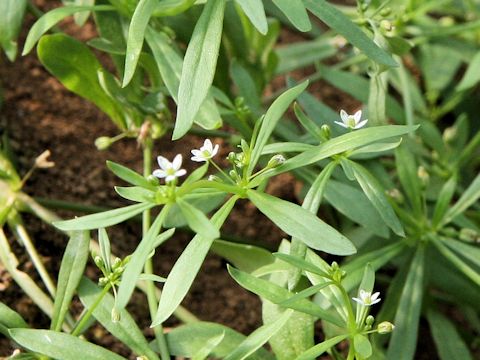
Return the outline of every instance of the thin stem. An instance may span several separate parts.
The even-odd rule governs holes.
[[[152,321],[155,317],[157,305],[157,299],[155,291],[156,288],[154,282],[150,280],[146,280],[146,293],[150,314]],[[145,143],[143,153],[143,172],[145,177],[149,176],[152,171],[152,150],[153,144],[151,138],[148,138]],[[169,360],[170,356],[167,344],[163,332],[163,327],[160,325],[153,327],[162,360]],[[149,208],[142,213],[142,227],[143,237],[147,234],[151,224],[151,213]],[[145,275],[153,274],[153,268],[152,259],[148,258],[145,263],[144,269]]]
[[[52,279],[44,266],[36,249],[31,240],[31,239],[23,225],[19,224],[15,226],[15,232],[19,237],[32,261],[35,267],[52,298],[55,298],[56,287]]]
[[[104,297],[109,291],[111,287],[111,283],[108,283],[104,288],[90,308],[89,308],[87,312],[85,312],[77,323],[71,334],[73,336],[77,336],[82,333],[84,327],[92,315],[96,308],[101,302]]]
[[[213,165],[226,179],[234,184],[236,183],[220,168],[215,162],[210,159],[209,158],[209,163]]]

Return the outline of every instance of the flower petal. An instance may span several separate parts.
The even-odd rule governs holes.
[[[176,170],[180,169],[180,168],[182,164],[182,156],[181,154],[177,154],[174,159],[172,163],[172,168]]]
[[[167,176],[165,171],[163,170],[158,169],[153,171],[152,175],[159,178],[163,178]]]
[[[165,181],[167,182],[174,181],[177,177],[174,175],[168,175],[167,177],[166,175]]]
[[[203,152],[202,151],[197,149],[192,149],[194,150],[191,150],[192,155],[197,156],[202,156],[203,154]]]
[[[348,114],[345,110],[341,109],[340,114],[340,116],[342,120],[344,123],[347,122],[349,114],[348,116]]]
[[[355,123],[358,123],[361,119],[362,114],[362,110],[358,110],[353,116],[355,120]]]
[[[214,148],[212,149],[211,153],[211,157],[214,157],[218,152],[219,148],[219,144],[216,144]]]
[[[171,167],[171,164],[169,160],[162,156],[158,156],[157,159],[157,161],[161,169],[165,170]]]
[[[371,297],[371,300],[374,301],[377,299],[380,294],[380,292],[378,292],[374,293]]]
[[[352,298],[352,300],[362,305],[365,305],[362,299],[357,298],[353,297],[355,298]]]
[[[192,156],[191,159],[192,161],[197,162],[205,162],[208,160],[206,159],[202,156]]]
[[[204,142],[204,144],[202,148],[200,149],[203,151],[207,150],[210,154],[212,152],[213,146],[212,141],[211,143],[210,139],[206,139]]]
[[[364,120],[359,123],[355,125],[354,129],[358,129],[364,126],[368,121],[368,119],[366,119]]]
[[[181,170],[177,170],[175,173],[175,176],[178,177],[183,176],[187,173],[185,169],[179,169]]]
[[[335,123],[345,128],[348,128],[348,126],[342,122],[336,121],[334,121]]]

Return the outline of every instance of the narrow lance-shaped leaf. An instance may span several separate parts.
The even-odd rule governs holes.
[[[158,356],[150,349],[149,344],[134,320],[126,309],[119,310],[120,318],[118,322],[112,322],[111,316],[111,312],[115,305],[115,300],[111,294],[107,293],[99,304],[95,303],[103,290],[87,278],[83,278],[80,283],[78,290],[79,296],[82,303],[86,309],[90,309],[95,304],[95,308],[92,315],[114,336],[125,344],[139,356],[144,355],[153,360],[158,360]]]
[[[203,262],[210,248],[214,238],[206,238],[197,234],[190,242],[178,259],[169,274],[163,290],[156,316],[151,326],[155,326],[165,321],[175,310],[180,304],[187,293]],[[211,221],[216,228],[220,229],[239,197],[233,196],[212,216]]]
[[[311,31],[312,27],[308,14],[304,4],[303,4],[302,0],[273,0],[273,2],[283,13],[292,23],[297,29],[303,32]]]
[[[269,108],[263,120],[251,154],[250,162],[248,166],[248,173],[251,174],[261,155],[264,147],[268,141],[279,120],[288,108],[292,101],[304,91],[308,85],[308,81],[306,81],[288,90],[277,98]]]
[[[459,200],[448,210],[446,215],[441,224],[444,225],[448,223],[476,202],[480,197],[480,175],[479,173],[470,185],[463,193]]]
[[[187,49],[182,70],[182,75],[179,86],[177,118],[175,124],[173,135],[174,140],[183,136],[191,127],[194,119],[206,97],[214,77],[221,38],[225,5],[225,0],[210,0],[206,4],[196,25]]]
[[[16,343],[31,351],[57,359],[68,360],[125,360],[125,358],[118,355],[97,345],[93,344],[74,336],[67,334],[50,330],[22,329],[11,329],[9,333]]]
[[[215,227],[208,219],[204,213],[187,202],[181,199],[177,199],[177,204],[180,208],[190,228],[198,234],[205,238],[212,239],[217,239],[220,235],[219,231]]]
[[[255,27],[262,35],[266,35],[268,29],[268,25],[264,7],[262,1],[263,0],[235,0],[240,6],[246,15],[250,20]]]
[[[424,278],[425,266],[425,251],[424,247],[420,245],[417,249],[413,258],[401,295],[394,322],[395,329],[392,335],[387,354],[387,360],[409,360],[413,359],[417,342],[418,327],[419,323],[423,297]]]
[[[293,314],[293,310],[287,308],[283,313],[278,319],[268,324],[264,325],[257,329],[244,340],[235,350],[235,351],[225,358],[225,360],[243,360],[245,359],[263,345],[282,328]]]
[[[370,58],[376,62],[391,67],[397,66],[397,64],[388,53],[377,45],[356,25],[346,16],[334,6],[323,0],[304,0],[306,7],[316,16],[326,24],[337,32],[362,51]]]
[[[257,208],[274,222],[279,227],[290,235],[298,238],[311,248],[339,255],[350,255],[356,252],[355,246],[349,240],[332,227],[322,221],[310,212],[297,205],[270,195],[253,190],[248,190],[247,195]]]
[[[465,341],[461,337],[454,324],[440,312],[433,310],[429,310],[427,313],[427,317],[434,341],[438,349],[438,353],[441,360],[473,360]]]
[[[99,5],[97,6],[67,6],[59,7],[48,12],[39,18],[31,28],[26,39],[22,55],[25,55],[29,53],[35,45],[38,40],[50,29],[66,17],[82,11],[110,11],[114,10],[114,7],[107,5]]]
[[[362,166],[354,162],[350,162],[354,172],[355,177],[365,194],[377,210],[387,226],[391,228],[398,236],[405,236],[405,234],[402,225],[388,201],[381,186],[375,178]]]
[[[399,178],[403,188],[408,196],[409,201],[413,209],[415,214],[420,214],[422,210],[422,202],[421,185],[420,180],[417,174],[417,167],[415,159],[413,155],[408,148],[408,142],[398,147],[395,152],[396,166]]]
[[[27,0],[2,0],[0,3],[0,12],[2,15],[2,21],[0,21],[0,47],[2,47],[10,61],[14,61],[17,54],[17,37],[19,33],[26,9]]]
[[[118,291],[117,304],[118,309],[123,309],[127,304],[135,287],[138,278],[142,272],[142,270],[149,255],[154,248],[154,246],[158,246],[164,241],[173,235],[174,229],[171,229],[161,234],[159,239],[157,236],[163,225],[165,219],[170,209],[170,205],[165,205],[161,212],[156,218],[152,225],[143,238],[132,255],[130,260],[125,268]]]
[[[60,331],[66,314],[76,289],[82,276],[88,259],[90,238],[88,231],[77,231],[72,233],[63,256],[58,279],[58,286],[55,298],[53,315],[50,330]]]
[[[53,225],[59,229],[64,231],[85,230],[89,230],[112,226],[133,217],[142,212],[155,206],[155,204],[147,203],[140,203],[125,207],[94,214],[88,215],[82,217],[69,220],[53,222]]]
[[[0,333],[8,337],[8,329],[15,328],[28,328],[28,324],[24,320],[19,314],[6,305],[0,302]]]
[[[127,86],[134,74],[140,55],[143,45],[145,33],[148,23],[153,12],[158,4],[158,0],[140,0],[137,5],[134,13],[132,17],[128,32],[126,56],[125,57],[125,68],[122,86],[123,87]]]
[[[124,166],[117,163],[111,161],[107,161],[107,166],[116,176],[129,183],[133,185],[140,186],[149,189],[155,189],[155,186],[150,183],[145,177],[138,173]]]
[[[200,349],[193,357],[192,355],[192,360],[205,360],[211,353],[223,340],[225,336],[225,332],[222,332],[221,334],[207,340],[205,346]]]
[[[346,339],[350,335],[347,334],[343,335],[339,335],[332,338],[324,341],[318,344],[306,351],[294,360],[310,360],[316,358],[324,353],[337,344]]]

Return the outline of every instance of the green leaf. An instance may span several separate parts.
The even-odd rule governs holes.
[[[441,225],[445,225],[451,221],[457,216],[464,212],[468,208],[476,202],[480,197],[480,175],[479,173],[469,186],[462,194],[460,198],[447,212],[441,224]]]
[[[133,185],[143,187],[147,189],[154,190],[157,188],[149,182],[145,177],[134,171],[120,164],[107,160],[107,166],[116,176],[125,181]]]
[[[79,27],[83,26],[88,19],[90,15],[90,11],[83,11],[85,12],[76,13],[74,14],[74,18],[76,25],[81,26]],[[95,0],[74,0],[74,4],[80,6],[92,6],[95,4]]]
[[[115,9],[111,6],[107,5],[99,5],[97,6],[65,6],[56,8],[48,12],[39,18],[31,28],[26,39],[22,55],[25,55],[29,53],[35,45],[38,40],[50,29],[66,17],[74,14],[78,12],[89,11],[111,11]],[[70,52],[66,52],[67,56]]]
[[[158,360],[158,356],[150,348],[148,342],[132,317],[125,309],[118,310],[120,314],[120,321],[113,323],[111,319],[111,312],[115,305],[115,300],[113,296],[108,293],[104,295],[100,303],[96,304],[96,302],[103,290],[87,278],[83,278],[80,283],[78,290],[79,296],[82,303],[86,309],[91,309],[95,304],[95,309],[93,311],[93,315],[108,332],[124,343],[139,356],[143,355],[153,360]]]
[[[304,3],[310,11],[327,25],[346,38],[346,39],[363,52],[371,59],[376,62],[390,67],[394,67],[398,65],[388,53],[377,45],[356,25],[346,16],[332,5],[323,0],[304,0]]]
[[[435,207],[432,219],[432,224],[435,228],[440,223],[447,212],[456,189],[457,185],[457,176],[453,175],[443,186],[439,193],[437,201]]]
[[[395,156],[397,173],[403,188],[407,196],[415,214],[420,215],[422,211],[422,193],[420,180],[417,174],[417,165],[414,157],[407,143],[405,143],[396,149]]]
[[[439,312],[431,309],[427,313],[427,317],[430,327],[433,339],[437,347],[439,356],[441,360],[472,360],[472,357],[467,346],[454,325],[451,321]]]
[[[27,349],[53,358],[65,360],[125,360],[125,358],[103,348],[71,335],[59,332],[48,330],[24,329],[11,329],[9,332],[10,335],[18,344]]]
[[[203,237],[207,239],[217,239],[220,235],[219,231],[209,220],[204,213],[199,210],[182,199],[178,198],[176,202],[183,214],[189,226],[194,232]]]
[[[297,237],[307,245],[314,249],[319,250],[338,255],[349,255],[355,253],[356,249],[349,240],[332,227],[322,221],[310,212],[297,205],[261,192],[253,190],[247,190],[247,195],[257,208],[274,222],[278,226],[284,231],[293,237]]]
[[[465,243],[464,242],[451,239],[446,239],[439,236],[438,240],[455,252],[460,255],[467,259],[474,264],[476,264],[480,269],[480,247],[473,245]]]
[[[458,84],[455,89],[457,91],[463,91],[469,89],[473,87],[480,82],[480,52],[477,52],[476,54],[469,63],[466,71],[461,80]]]
[[[372,354],[372,347],[369,340],[368,339],[365,335],[360,334],[356,334],[354,337],[353,341],[355,350],[358,355],[362,358],[369,358]]]
[[[275,260],[270,252],[262,248],[251,245],[235,243],[222,240],[215,240],[212,245],[211,250],[215,253],[233,264],[238,268],[243,271],[250,273],[263,266],[272,264]]]
[[[280,303],[278,305],[283,306],[287,307],[301,299],[303,299],[312,296],[316,294],[321,290],[329,286],[335,284],[332,282],[326,282],[324,283],[320,283],[307,288],[297,293],[293,296],[287,300]]]
[[[392,360],[409,360],[413,359],[417,342],[417,338],[420,315],[423,300],[423,296],[425,265],[425,249],[421,246],[418,247],[411,263],[405,283],[402,291],[394,321],[395,329],[392,334],[387,354],[387,359]]]
[[[245,359],[263,345],[282,328],[293,314],[293,310],[287,308],[283,313],[278,319],[268,324],[264,325],[257,329],[253,332],[230,354],[224,360],[243,360]]]
[[[361,129],[336,137],[325,142],[292,158],[288,159],[285,163],[268,174],[269,177],[314,163],[337,154],[354,149],[389,138],[403,135],[412,131],[416,130],[419,126],[406,126],[390,125],[388,126],[383,126]],[[265,177],[259,176],[255,179],[259,182],[263,181]],[[256,182],[251,183],[256,185]]]
[[[154,12],[153,16],[158,17],[170,16],[174,16],[186,11],[194,4],[196,0],[162,0],[157,6]]]
[[[227,267],[230,274],[236,282],[246,289],[275,304],[279,305],[295,295],[286,289],[269,281],[258,278],[229,266]],[[325,310],[318,305],[306,299],[300,299],[294,303],[289,304],[286,307],[308,314],[318,317],[324,320],[341,327],[345,325],[341,319],[333,313]]]
[[[339,335],[332,338],[324,341],[318,344],[306,351],[294,360],[310,360],[315,358],[321,355],[337,344],[344,340],[350,335],[345,334],[343,335]]]
[[[123,187],[115,186],[114,188],[117,193],[122,197],[128,200],[141,203],[142,202],[148,202],[155,203],[155,193],[142,187],[135,186],[129,187]]]
[[[0,302],[0,333],[8,337],[8,329],[17,328],[28,328],[28,324],[24,320],[18,313],[6,305]]]
[[[381,186],[374,176],[366,169],[362,166],[354,162],[351,162],[354,172],[355,177],[365,194],[376,209],[387,226],[391,228],[393,232],[402,237],[405,235],[402,225],[388,201]]]
[[[85,230],[89,230],[107,227],[120,223],[142,212],[155,206],[155,204],[147,203],[140,203],[116,209],[72,219],[63,221],[57,221],[53,222],[54,226],[63,231]]]
[[[162,233],[157,237],[163,225],[163,223],[170,209],[170,205],[165,205],[135,250],[125,268],[118,291],[117,300],[117,309],[123,309],[127,305],[133,291],[147,259],[154,248],[157,247],[173,235],[175,229],[170,229]]]
[[[205,360],[211,353],[223,340],[225,336],[225,332],[222,332],[221,334],[207,340],[205,346],[200,349],[196,354],[192,356],[192,360]]]
[[[189,324],[183,325],[175,328],[166,335],[169,350],[172,355],[182,357],[190,358],[204,347],[206,342],[215,337],[223,333],[224,337],[220,344],[216,347],[210,355],[218,358],[222,358],[231,354],[246,337],[238,332],[220,324],[205,322],[195,322]],[[249,360],[273,360],[271,354],[261,347],[260,349],[250,356]]]
[[[104,262],[107,271],[111,271],[112,268],[111,263],[111,252],[110,241],[108,237],[107,231],[103,228],[102,228],[98,230],[98,235],[100,251],[100,255]]]
[[[49,72],[57,78],[66,88],[92,102],[110,117],[115,124],[122,129],[126,128],[125,119],[123,115],[123,109],[105,93],[99,82],[98,73],[104,71],[101,65],[87,46],[80,42],[64,34],[44,35],[40,40],[37,50],[39,59]]]
[[[186,52],[182,70],[182,74],[178,92],[178,101],[177,118],[175,124],[173,135],[174,140],[178,139],[184,135],[191,127],[194,119],[206,97],[213,80],[220,46],[225,5],[225,0],[210,0],[206,4],[196,25]]]
[[[451,248],[446,246],[443,242],[436,241],[434,244],[441,254],[453,264],[455,265],[455,267],[478,286],[480,286],[480,275],[479,271],[471,266],[456,254]],[[456,244],[460,244],[458,241]]]
[[[250,20],[255,27],[262,35],[266,35],[268,30],[268,25],[264,7],[263,6],[262,0],[235,0],[240,6],[246,15]]]
[[[302,258],[288,254],[277,253],[272,254],[277,258],[288,263],[297,268],[303,271],[313,273],[321,276],[325,278],[330,280],[331,276],[326,272],[324,270]]]
[[[308,14],[304,4],[303,5],[302,0],[272,0],[273,2],[291,22],[297,29],[303,32],[311,31],[312,27]]]
[[[83,274],[89,255],[89,251],[90,237],[88,231],[76,231],[72,233],[63,256],[58,278],[58,288],[55,296],[54,309],[50,329],[56,331],[60,331],[62,327],[63,323],[73,296]]]
[[[182,57],[174,49],[170,43],[171,42],[167,35],[161,32],[157,32],[148,27],[145,36],[148,44],[151,49],[164,83],[173,99],[178,105],[178,94],[182,70]],[[219,127],[222,122],[220,115],[212,95],[208,94],[205,100],[201,106],[194,122],[206,129],[213,129]]]
[[[146,28],[147,28],[150,18],[158,3],[158,0],[140,0],[137,5],[131,20],[128,32],[126,56],[125,57],[125,67],[122,86],[123,87],[127,86],[133,76],[142,50]]]
[[[190,288],[210,248],[214,238],[205,238],[198,233],[190,242],[175,263],[167,278],[160,300],[157,312],[151,326],[155,326],[165,321],[175,310],[180,304]],[[220,229],[239,197],[233,196],[212,216],[211,221],[216,228]]]
[[[301,42],[298,42],[275,49],[279,59],[278,65],[275,71],[276,74],[281,74],[306,67],[307,66],[328,58],[336,54],[337,50],[327,39],[323,38],[317,40]]]
[[[307,131],[307,132],[315,138],[320,142],[323,140],[321,134],[321,130],[319,126],[303,112],[301,108],[298,104],[299,103],[294,103],[294,112],[297,118],[302,125]]]
[[[349,185],[335,180],[330,180],[326,187],[324,196],[327,201],[336,209],[350,219],[379,236],[387,238],[389,234],[389,230],[379,215],[375,208],[363,192],[355,187]]]
[[[247,173],[251,174],[261,155],[264,147],[268,141],[279,120],[288,108],[292,101],[304,91],[308,85],[308,81],[306,81],[286,91],[275,100],[266,113],[262,123],[252,151]]]
[[[0,3],[0,12],[2,15],[2,21],[0,21],[0,45],[4,50],[9,60],[13,62],[15,59],[17,52],[17,39],[25,13],[27,2],[27,0],[2,0]]]

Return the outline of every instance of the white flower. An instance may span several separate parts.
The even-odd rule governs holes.
[[[335,121],[335,123],[345,128],[352,129],[358,129],[364,126],[368,121],[368,119],[361,121],[362,112],[361,110],[357,111],[354,115],[350,115],[348,114],[342,109],[340,112],[340,116],[342,121]]]
[[[364,306],[370,306],[380,302],[382,300],[379,298],[380,292],[377,292],[373,294],[362,289],[361,289],[359,294],[360,298],[353,298],[354,301]]]
[[[168,161],[165,157],[159,156],[157,158],[158,163],[161,169],[158,169],[153,172],[153,176],[160,178],[165,178],[165,181],[168,182],[175,180],[177,178],[186,174],[186,169],[180,169],[182,162],[182,154],[177,154],[172,162]]]
[[[212,143],[209,139],[206,139],[203,146],[199,149],[197,149],[191,150],[192,155],[191,159],[192,161],[201,162],[205,162],[214,157],[217,153],[219,149],[219,145],[217,144],[216,143],[215,148]]]

